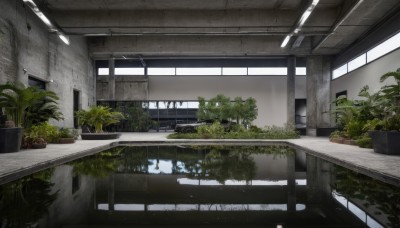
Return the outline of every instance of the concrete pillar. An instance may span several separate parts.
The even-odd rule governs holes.
[[[288,62],[287,66],[288,70],[287,79],[287,123],[295,124],[295,85],[296,65],[296,59],[293,55],[288,58]]]
[[[110,57],[109,62],[109,78],[108,82],[109,96],[109,100],[115,100],[115,71],[114,58],[112,57]]]
[[[287,206],[288,212],[295,212],[296,210],[296,196],[295,167],[295,154],[288,154],[287,157],[287,191],[288,197]]]
[[[114,174],[110,174],[110,176],[108,178],[108,199],[109,211],[114,211],[115,201],[115,187]]]
[[[331,117],[330,110],[330,93],[331,71],[331,61],[330,57],[326,56],[310,56],[307,59],[306,67],[307,65],[307,135],[316,136],[316,129],[319,128],[330,127],[331,125],[330,121]]]

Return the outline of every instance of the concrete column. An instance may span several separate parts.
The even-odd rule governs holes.
[[[295,212],[296,210],[296,196],[295,167],[295,154],[288,154],[287,157],[287,191],[288,197],[287,206],[288,212]]]
[[[115,100],[115,73],[114,58],[112,57],[110,57],[109,62],[109,78],[108,82],[109,94],[109,100]]]
[[[288,58],[288,62],[287,66],[288,70],[287,79],[287,123],[295,124],[295,85],[296,65],[296,59],[293,55]]]
[[[108,199],[109,211],[114,211],[115,201],[115,187],[114,174],[110,174],[110,176],[108,178]]]
[[[307,58],[307,125],[307,135],[316,136],[316,129],[318,128],[331,127],[330,118],[330,93],[331,71],[331,61],[330,57],[324,56],[311,56]]]

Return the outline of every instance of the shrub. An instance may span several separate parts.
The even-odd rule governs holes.
[[[352,139],[355,139],[361,136],[364,132],[363,131],[364,123],[365,122],[353,119],[349,121],[345,129],[346,129],[347,136]]]
[[[366,134],[365,133],[362,137],[356,140],[356,143],[359,147],[364,148],[372,148],[372,139]]]
[[[59,131],[56,127],[52,125],[47,122],[43,122],[45,123],[40,123],[42,124],[32,126],[30,130],[27,131],[28,134],[32,132],[36,132],[39,137],[43,138],[46,142],[51,143],[57,143],[59,138]]]
[[[214,138],[218,138],[224,134],[225,132],[225,130],[223,126],[218,122],[214,122],[213,124],[209,125],[202,125],[200,126],[196,129],[197,133],[205,138],[210,138],[210,137]]]
[[[264,138],[271,139],[289,139],[298,138],[300,137],[299,133],[292,124],[285,124],[285,126],[284,127],[270,126],[266,126],[263,131]]]

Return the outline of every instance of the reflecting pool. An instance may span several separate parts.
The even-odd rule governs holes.
[[[380,182],[370,178],[288,147],[277,146],[144,146],[118,147],[39,172],[10,183],[0,186],[0,227],[119,227],[147,226],[216,227],[290,227],[297,226],[310,227],[337,226],[360,227],[398,227],[400,223],[400,189]]]

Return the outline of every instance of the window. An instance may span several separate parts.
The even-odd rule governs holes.
[[[333,75],[332,79],[335,79],[340,77],[347,73],[347,63],[343,65],[338,68],[337,68],[333,70]]]
[[[247,75],[247,68],[231,67],[225,67],[223,68],[222,69],[222,74],[225,75]]]
[[[42,90],[46,90],[46,85],[45,81],[40,80],[29,76],[28,79],[28,85],[31,87],[36,87]]]
[[[138,67],[134,68],[115,68],[115,75],[144,75],[144,68],[141,68]]]
[[[400,48],[400,33],[398,33],[390,38],[371,49],[365,53],[362,54],[354,59],[339,67],[333,70],[333,74],[332,79],[335,79],[341,76],[359,68],[364,65],[373,61],[387,54],[396,49]]]
[[[109,68],[98,68],[98,75],[109,75]]]
[[[354,70],[366,64],[366,53],[365,53],[361,55],[349,62],[348,63],[348,70],[349,72]]]
[[[248,75],[287,75],[287,68],[285,67],[249,67],[248,70]]]
[[[221,75],[221,69],[220,67],[208,68],[204,67],[202,68],[176,68],[176,75]]]
[[[175,75],[175,68],[148,68],[147,71],[148,75]]]
[[[301,76],[306,75],[306,67],[296,67],[296,75]]]
[[[392,37],[380,44],[373,48],[367,52],[367,61],[368,63],[392,51],[400,47],[400,33],[398,33],[398,34]]]

